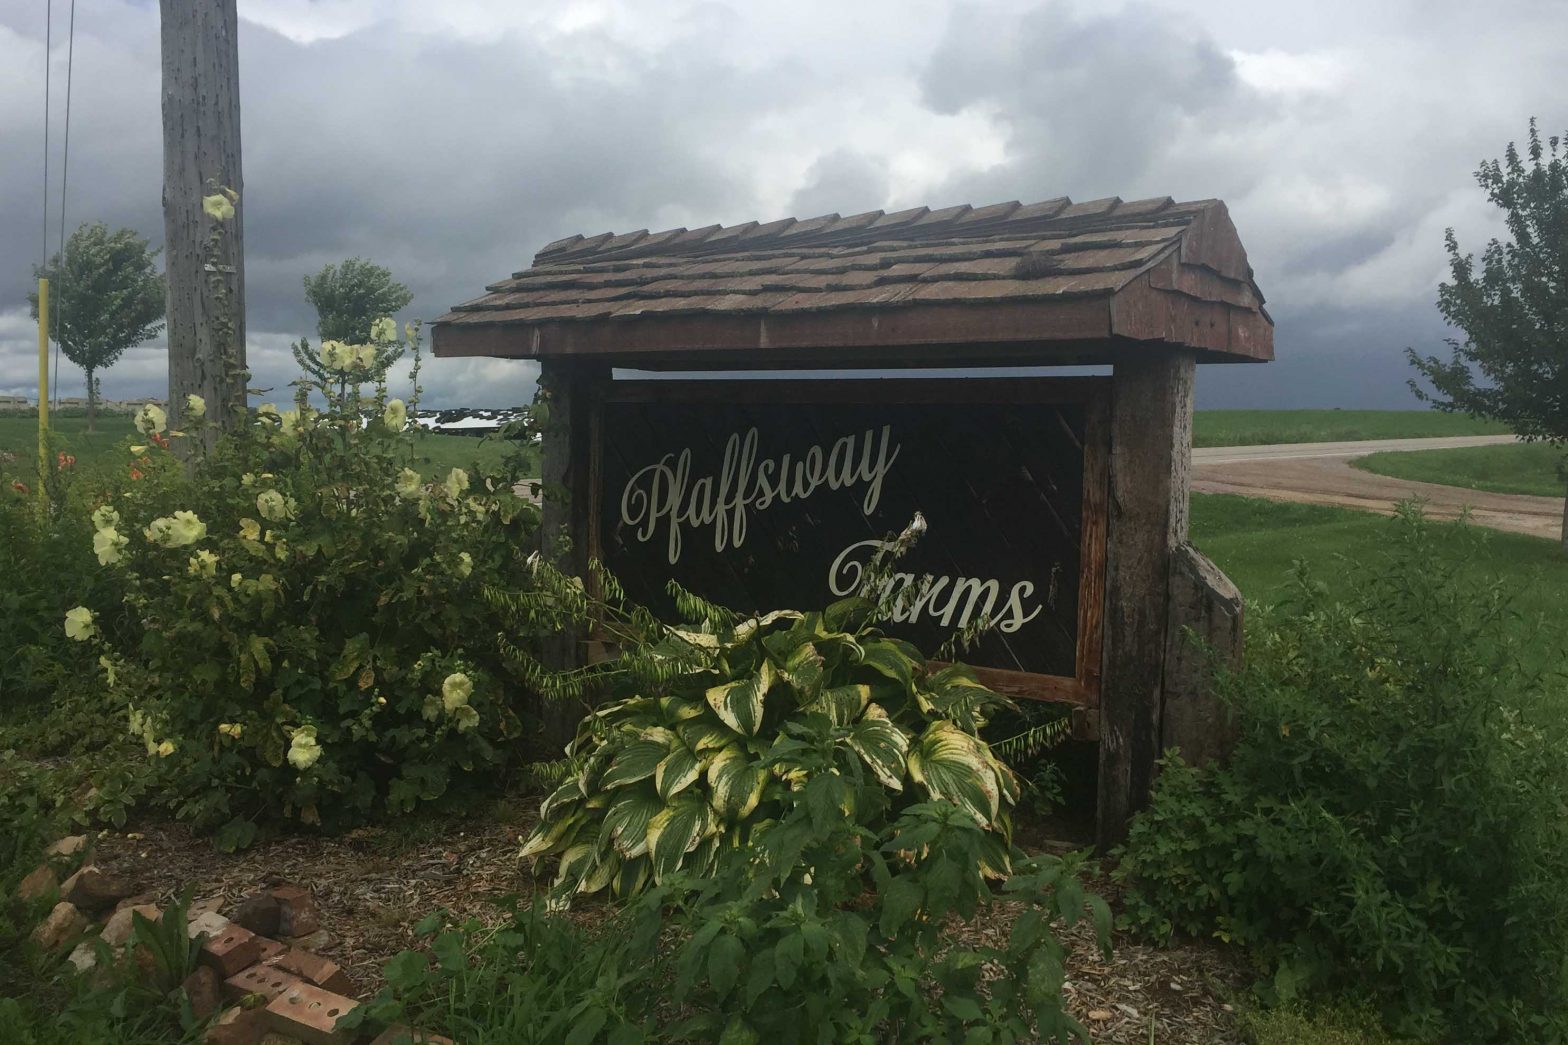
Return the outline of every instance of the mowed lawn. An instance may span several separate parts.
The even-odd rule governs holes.
[[[90,467],[112,464],[124,451],[124,441],[135,433],[130,415],[107,415],[98,417],[95,433],[88,433],[86,416],[50,416],[51,428],[63,450],[76,456],[82,465]],[[476,463],[498,468],[508,448],[498,440],[483,440],[479,437],[424,433],[416,443],[419,469],[428,479],[443,476],[454,467],[469,467]],[[10,452],[31,461],[37,446],[37,418],[30,416],[25,417],[0,415],[0,451]],[[532,452],[531,457],[536,461],[538,453]]]
[[[1376,453],[1352,462],[1355,467],[1396,478],[1454,486],[1481,491],[1559,497],[1564,495],[1565,484],[1559,473],[1568,450],[1541,443],[1518,444],[1407,452]]]
[[[1507,434],[1510,430],[1502,424],[1474,420],[1464,415],[1425,410],[1355,410],[1317,409],[1309,410],[1203,410],[1195,413],[1193,442],[1195,446],[1225,446],[1312,442],[1358,441],[1382,439]]]
[[[1291,588],[1293,562],[1306,561],[1313,579],[1327,585],[1331,594],[1347,593],[1353,563],[1372,564],[1386,559],[1398,520],[1368,513],[1317,505],[1290,504],[1226,495],[1193,495],[1191,503],[1192,542],[1230,576],[1253,607],[1277,602]],[[1553,541],[1450,523],[1432,522],[1430,531],[1441,556],[1463,567],[1465,577],[1479,589],[1499,582],[1508,590],[1517,619],[1516,632],[1526,644],[1531,665],[1568,675],[1568,559]]]

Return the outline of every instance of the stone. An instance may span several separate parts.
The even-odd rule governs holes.
[[[207,1030],[204,1042],[208,1045],[259,1045],[263,1038],[269,1034],[270,1025],[263,1009],[247,1009],[236,1007],[225,1011],[216,1023]]]
[[[41,899],[59,887],[60,881],[53,868],[46,863],[39,866],[22,880],[17,887],[17,896],[26,901]]]
[[[312,1045],[337,1045],[352,1041],[355,1036],[352,1032],[337,1030],[337,1023],[345,1015],[359,1006],[359,1002],[302,982],[279,995],[266,1008],[271,1026],[278,1033],[294,1036]]]
[[[233,922],[260,936],[274,936],[279,932],[282,920],[282,905],[276,897],[266,892],[259,892],[251,895],[242,901],[229,916]]]
[[[83,940],[72,950],[67,959],[70,964],[75,967],[79,974],[87,974],[97,965],[96,950],[91,940]]]
[[[202,945],[199,958],[205,964],[213,968],[225,979],[256,963],[259,959],[261,949],[254,934],[240,926],[231,924],[221,932],[210,936]]]
[[[51,952],[61,950],[81,936],[89,927],[89,920],[77,907],[69,902],[61,900],[34,930],[30,938],[41,948]]]
[[[116,912],[124,908],[145,905],[155,905],[157,900],[156,893],[145,891],[123,899],[116,904]]]
[[[189,918],[187,926],[187,935],[193,940],[203,933],[210,937],[219,935],[229,927],[230,923],[228,919],[212,911],[206,911],[193,918]]]
[[[219,976],[209,967],[202,966],[198,968],[182,982],[181,987],[185,992],[193,1013],[200,1020],[206,1020],[221,1007]]]
[[[291,947],[273,960],[276,967],[303,979],[317,986],[341,995],[351,996],[357,993],[352,981],[337,963],[311,952]]]
[[[305,1039],[270,1031],[260,1039],[259,1045],[305,1045]]]
[[[105,872],[93,865],[85,865],[69,877],[60,887],[62,898],[87,911],[100,911],[114,906],[116,902],[131,895],[136,891],[133,885],[120,876]]]
[[[161,912],[156,906],[145,904],[132,907],[122,907],[109,918],[100,934],[101,938],[113,948],[121,947],[129,941],[134,928],[134,914],[139,913],[149,920],[156,921],[161,917]]]
[[[307,935],[286,937],[284,942],[295,948],[311,951],[321,951],[330,946],[334,938],[324,929],[319,929]]]
[[[222,897],[213,897],[192,903],[187,910],[187,920],[194,920],[204,914],[210,913],[217,914],[222,906]]]
[[[57,857],[68,858],[73,857],[85,850],[87,845],[87,839],[85,835],[75,835],[62,838],[49,846],[46,852],[46,857]]]
[[[238,1002],[248,997],[257,996],[269,1002],[287,990],[304,982],[298,976],[272,966],[256,964],[224,980],[223,991],[228,1000]]]
[[[451,1038],[411,1028],[403,1024],[389,1027],[374,1039],[369,1045],[455,1045]]]
[[[320,912],[308,890],[294,885],[284,885],[272,888],[271,895],[280,904],[280,922],[277,932],[286,937],[308,936],[320,929]]]

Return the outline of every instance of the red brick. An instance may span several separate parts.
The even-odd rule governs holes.
[[[301,936],[313,933],[321,927],[319,911],[309,891],[299,886],[287,885],[273,888],[270,894],[281,904],[280,936]]]
[[[296,948],[289,948],[272,962],[279,968],[298,976],[317,986],[339,994],[350,996],[356,993],[355,987],[345,972],[334,962],[319,955]]]
[[[224,980],[223,993],[228,1000],[236,1002],[250,995],[258,995],[270,1002],[286,990],[303,982],[298,976],[270,965],[257,964]]]
[[[229,977],[254,964],[259,960],[261,948],[255,935],[241,926],[230,924],[220,932],[208,938],[202,946],[200,959],[225,978]]]
[[[302,983],[285,991],[267,1005],[266,1011],[272,1028],[279,1033],[292,1035],[314,1045],[338,1045],[352,1041],[356,1035],[348,1031],[336,1031],[336,1025],[341,1018],[361,1003],[306,983]]]
[[[206,1033],[204,1041],[208,1045],[258,1045],[269,1032],[269,1022],[264,1010],[233,1008],[224,1013],[220,1018]]]
[[[192,1012],[198,1020],[205,1020],[217,1011],[220,1005],[218,977],[211,968],[203,966],[198,968],[182,982],[181,986],[185,993],[190,1004]]]
[[[264,962],[271,962],[289,949],[287,944],[265,937],[257,937],[257,943],[261,950],[259,961]]]

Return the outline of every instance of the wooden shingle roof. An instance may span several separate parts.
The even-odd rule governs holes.
[[[1126,202],[1116,197],[1076,204],[1064,197],[1030,205],[1010,203],[815,218],[561,239],[540,249],[531,267],[489,287],[486,295],[455,307],[433,325],[436,355],[594,356],[625,366],[907,365],[1100,361],[1161,346],[1193,348],[1207,361],[1256,361],[1272,359],[1272,324],[1225,206],[1218,200],[1175,203],[1169,197]]]

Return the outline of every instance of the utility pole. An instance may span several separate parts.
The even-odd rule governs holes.
[[[218,218],[204,210],[202,199],[228,189],[239,195],[242,189],[236,0],[160,0],[161,22],[165,241],[169,359],[169,416],[174,427],[181,427],[188,393],[204,398],[208,415],[222,431],[241,425],[247,408],[246,383],[242,200],[235,202],[232,216]],[[209,449],[217,433],[208,431]]]

